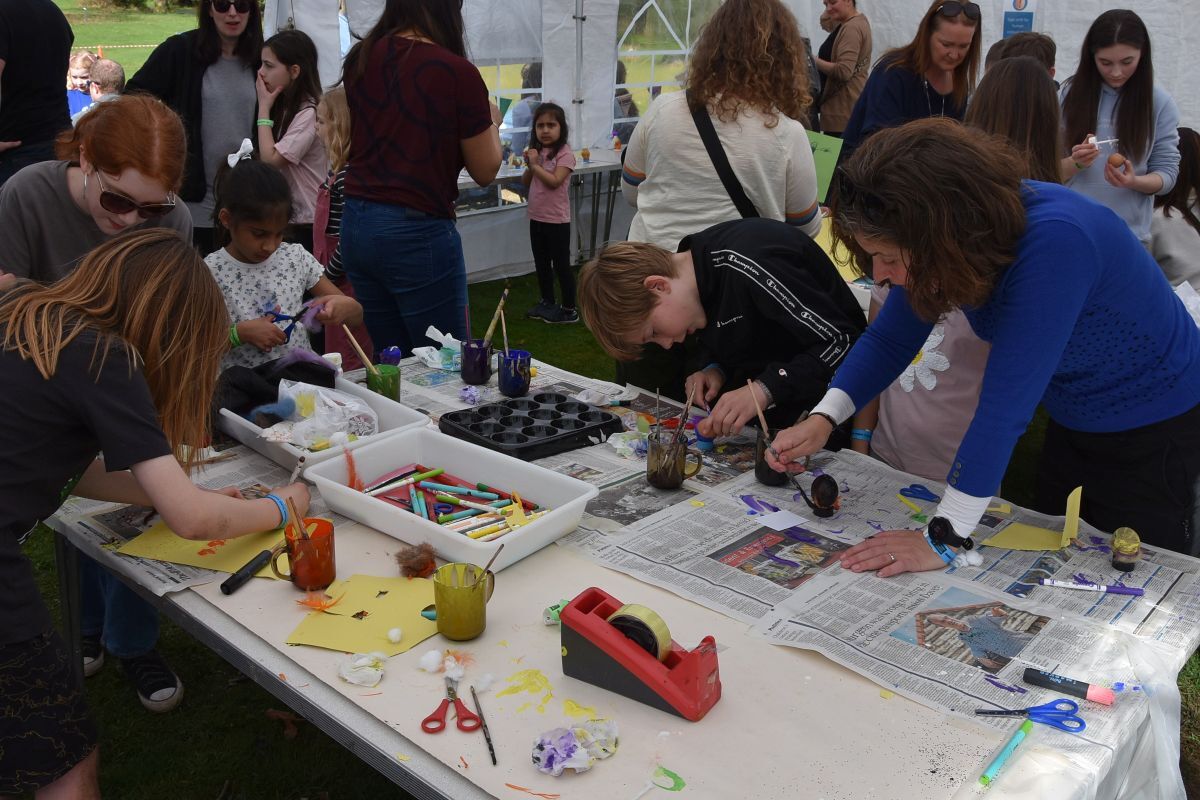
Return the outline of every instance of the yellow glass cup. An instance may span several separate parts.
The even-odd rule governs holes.
[[[494,574],[476,565],[464,563],[448,563],[437,569],[433,574],[437,629],[446,638],[456,641],[465,641],[478,637],[486,628],[486,606],[494,590]]]

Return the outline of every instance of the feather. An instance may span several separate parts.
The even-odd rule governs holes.
[[[324,310],[324,305],[319,298],[313,298],[305,303],[305,309],[300,316],[300,321],[309,332],[318,333],[324,329],[323,323],[317,320],[317,315]]]
[[[336,367],[319,355],[305,348],[299,347],[292,349],[276,360],[272,369],[272,374],[274,375],[291,366],[298,363],[303,363],[318,366],[331,372],[336,372]]]
[[[364,485],[358,474],[356,463],[351,451],[347,448],[343,446],[343,451],[347,466],[347,486],[355,490],[360,492],[364,490]]]
[[[406,545],[397,552],[395,557],[403,576],[410,578],[418,577],[423,578],[427,577],[436,569],[436,564],[433,547],[430,543],[424,542],[416,546]]]

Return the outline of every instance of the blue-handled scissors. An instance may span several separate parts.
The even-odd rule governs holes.
[[[1010,717],[1019,717],[1050,726],[1072,733],[1082,732],[1086,727],[1085,721],[1077,715],[1079,707],[1075,701],[1065,698],[1059,699],[1037,706],[1016,710],[994,710],[976,709],[975,714],[979,716]]]
[[[297,323],[300,319],[301,315],[288,315],[276,310],[266,310],[265,315],[271,318],[272,322],[277,324],[281,322],[290,321],[288,325],[283,330],[285,337],[285,341],[290,341],[290,337]]]
[[[940,500],[939,496],[935,494],[927,487],[921,484],[914,483],[899,490],[900,495],[907,498],[924,500],[934,502]]]

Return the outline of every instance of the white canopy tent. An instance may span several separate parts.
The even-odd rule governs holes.
[[[541,96],[568,109],[572,147],[610,147],[614,114],[613,96],[618,59],[648,59],[658,64],[652,85],[670,90],[678,77],[679,65],[719,0],[463,0],[469,53],[497,95],[517,96],[520,85],[504,85],[501,66],[542,62]],[[1200,43],[1200,16],[1185,14],[1179,2],[1143,0],[1136,9],[1150,28],[1157,83],[1171,93],[1180,107],[1183,124],[1200,125],[1200,81],[1191,81],[1190,67]],[[1114,4],[1098,0],[977,0],[983,11],[984,50],[1001,37],[1003,13],[1017,6],[1034,12],[1033,29],[1050,35],[1058,44],[1057,77],[1061,80],[1075,71],[1083,36],[1094,18]],[[523,206],[515,206],[462,218],[459,222],[472,280],[525,273],[532,268]],[[267,0],[264,24],[268,33],[292,24],[308,33],[317,44],[323,85],[333,85],[341,73],[336,0]],[[858,0],[858,5],[871,21],[876,58],[889,48],[908,42],[927,7],[927,0]],[[378,18],[386,0],[345,0],[352,35],[363,36]],[[822,8],[821,0],[784,0],[792,8],[804,32],[817,47],[823,35],[816,21]],[[611,233],[614,239],[624,236],[631,213],[619,200]],[[659,37],[652,43],[638,41],[633,29],[651,22]],[[590,225],[591,208],[580,208],[580,221]],[[643,90],[651,83],[637,83]]]

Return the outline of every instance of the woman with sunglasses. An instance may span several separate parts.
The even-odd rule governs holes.
[[[966,107],[968,94],[975,85],[980,59],[982,28],[980,7],[976,3],[953,0],[935,0],[920,22],[916,36],[908,45],[888,51],[876,64],[854,106],[843,133],[842,161],[846,159],[868,136],[881,129],[928,117],[943,116],[962,120]]]
[[[68,275],[88,251],[118,233],[130,228],[173,227],[188,242],[193,227],[187,207],[175,197],[183,176],[184,132],[179,116],[153,97],[126,95],[94,107],[75,128],[63,131],[56,144],[58,159],[25,167],[0,188],[0,271],[48,283]]]
[[[158,46],[128,83],[126,92],[147,92],[158,97],[178,113],[186,125],[187,155],[184,181],[179,193],[190,209],[194,226],[193,239],[202,256],[216,249],[213,239],[214,196],[212,187],[220,164],[228,154],[236,151],[244,138],[255,139],[257,102],[256,75],[260,62],[263,41],[261,16],[258,0],[201,0],[197,4],[198,28],[172,36]]]
[[[1064,141],[1069,152],[1060,165],[1065,185],[1111,208],[1127,222],[1143,245],[1150,247],[1154,196],[1170,193],[1179,174],[1179,110],[1168,92],[1155,85],[1148,28],[1137,14],[1129,10],[1109,10],[1097,17],[1084,38],[1078,69],[1060,89]]]
[[[856,343],[811,416],[776,437],[777,469],[823,447],[832,429],[877,394],[911,362],[940,315],[961,308],[975,333],[990,343],[978,405],[950,467],[945,491],[926,530],[885,531],[844,552],[842,566],[854,571],[877,570],[880,577],[946,567],[961,546],[972,561],[970,537],[999,486],[1015,444],[1040,402],[1050,414],[1037,482],[1037,508],[1045,513],[1062,514],[1068,493],[1082,485],[1081,518],[1104,531],[1130,525],[1150,544],[1185,553],[1193,548],[1194,487],[1200,471],[1200,332],[1144,247],[1112,211],[1058,185],[1020,179],[1026,164],[1006,140],[948,120],[916,121],[872,136],[840,171],[833,209],[834,233],[878,283],[893,287],[875,322]]]
[[[26,167],[0,189],[0,269],[44,284],[67,279],[88,253],[124,231],[158,227],[173,229],[184,242],[190,242],[191,220],[187,207],[174,196],[183,178],[184,130],[178,115],[159,100],[144,95],[125,95],[97,106],[61,135],[56,145],[60,160]],[[90,559],[81,556],[81,592],[84,674],[92,675],[103,666],[105,649],[120,660],[144,706],[153,711],[168,711],[182,698],[182,684],[157,653],[158,617],[156,609]]]

